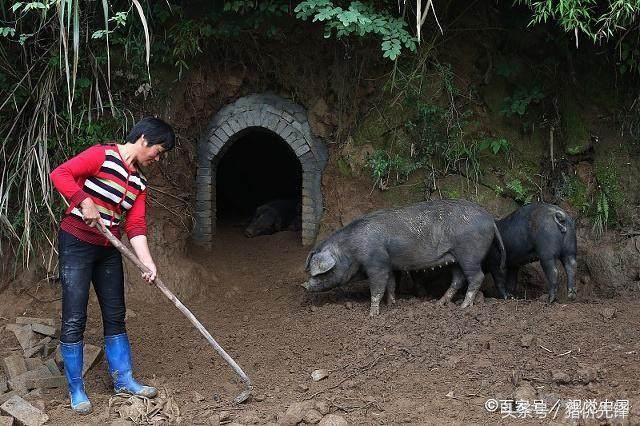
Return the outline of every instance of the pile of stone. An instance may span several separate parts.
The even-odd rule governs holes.
[[[62,364],[57,344],[59,331],[53,319],[43,318],[17,317],[15,324],[7,324],[4,328],[14,333],[19,345],[15,350],[11,352],[0,361],[5,373],[0,372],[0,426],[11,425],[15,422],[29,426],[41,425],[48,421],[42,396],[42,389],[66,388],[66,381],[60,369]],[[101,348],[85,343],[84,353],[85,361],[83,376],[95,363],[101,354]]]
[[[330,405],[325,401],[315,401],[311,400],[309,401],[297,402],[290,405],[286,411],[277,415],[277,424],[288,426],[295,426],[301,424],[317,424],[321,426],[347,426],[348,422],[340,415],[330,413]]]

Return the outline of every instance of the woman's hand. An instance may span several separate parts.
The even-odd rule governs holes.
[[[151,261],[143,262],[146,267],[151,271],[147,273],[142,273],[142,278],[150,284],[154,284],[153,283],[157,275],[157,270],[156,266],[153,261],[149,260]]]
[[[155,264],[151,256],[148,245],[147,241],[147,237],[144,235],[138,235],[130,239],[130,242],[138,258],[141,262],[144,265],[151,271],[147,273],[142,273],[142,278],[150,284],[152,284],[155,279],[157,275],[157,269]]]
[[[100,220],[100,215],[95,204],[91,198],[85,198],[80,204],[81,213],[86,224],[92,227],[96,226]]]

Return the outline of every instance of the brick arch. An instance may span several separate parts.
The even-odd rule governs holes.
[[[309,125],[306,111],[303,107],[283,98],[274,95],[262,94],[243,97],[224,107],[214,116],[198,144],[198,162],[195,183],[196,201],[192,237],[195,243],[210,248],[216,227],[216,171],[221,158],[234,141],[253,128],[261,128],[271,131],[289,145],[299,160],[302,171],[302,245],[310,245],[315,241],[322,212],[323,204],[321,188],[321,178],[327,159],[327,150],[323,143],[313,136]]]

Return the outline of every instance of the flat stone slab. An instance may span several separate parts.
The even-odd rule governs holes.
[[[55,327],[55,322],[53,319],[47,318],[24,317],[23,317],[17,317],[16,320],[16,324],[41,324],[46,325],[51,327]]]
[[[25,382],[28,389],[45,388],[60,388],[66,386],[66,381],[65,377],[61,376],[41,377],[34,379],[29,379]]]
[[[15,335],[22,349],[26,351],[35,345],[39,340],[31,328],[31,325],[8,324],[4,327],[8,330],[12,331]]]
[[[39,358],[25,358],[25,361],[27,368],[28,371],[34,370],[38,368],[43,365],[44,365],[43,361]]]
[[[9,384],[12,390],[16,391],[18,394],[23,395],[27,393],[30,389],[28,386],[27,381],[36,379],[40,378],[51,377],[52,373],[50,372],[48,367],[44,365],[34,370],[28,371],[19,376],[9,380]]]
[[[9,379],[14,378],[28,371],[27,366],[25,360],[22,356],[18,355],[12,355],[3,359],[3,366],[6,373]]]
[[[55,360],[53,359],[49,359],[45,364],[49,369],[51,373],[55,376],[62,375],[62,374]]]
[[[52,339],[51,337],[47,336],[35,344],[30,348],[25,350],[24,353],[25,358],[30,358],[32,357],[39,352],[43,350],[44,346],[50,343]]]
[[[52,326],[36,323],[31,325],[32,331],[40,334],[52,337],[55,337],[56,333],[56,328]]]
[[[11,398],[0,406],[0,410],[11,416],[20,423],[26,426],[41,426],[49,420],[48,416],[40,410],[36,408],[21,397],[16,395]]]

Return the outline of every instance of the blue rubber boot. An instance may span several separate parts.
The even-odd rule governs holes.
[[[83,367],[83,341],[75,343],[68,343],[60,342],[60,348],[64,364],[64,370],[68,386],[71,403],[71,408],[76,412],[83,415],[91,413],[92,407],[84,388],[84,384],[82,375]]]
[[[116,335],[105,337],[105,353],[109,367],[109,372],[112,378],[114,386],[115,393],[126,393],[151,398],[157,396],[157,388],[142,385],[133,378],[131,350],[127,334],[123,333]]]

